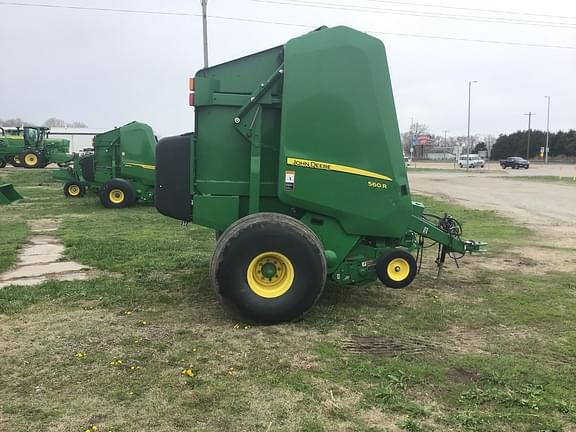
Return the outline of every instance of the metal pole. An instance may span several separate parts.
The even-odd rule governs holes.
[[[471,87],[472,83],[476,83],[479,81],[469,81],[469,85],[468,104],[468,112],[467,133],[467,154],[466,167],[466,171],[470,170],[469,169],[469,165],[470,143],[470,127],[471,105]]]
[[[208,56],[207,23],[207,4],[208,0],[201,0],[202,9],[203,31],[203,42],[204,64],[204,68],[208,68]]]
[[[536,114],[531,112],[530,112],[526,114],[523,114],[528,116],[528,128],[527,147],[527,153],[526,160],[529,160],[530,145],[531,131],[531,117]]]
[[[550,96],[545,96],[545,99],[546,97],[548,101],[547,108],[547,128],[546,135],[545,154],[545,164],[549,163],[548,162],[549,142],[549,128],[550,108]]]

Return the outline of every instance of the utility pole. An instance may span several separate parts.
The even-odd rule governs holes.
[[[469,81],[468,103],[468,113],[467,134],[467,154],[466,167],[466,171],[470,170],[469,169],[469,164],[470,144],[471,146],[470,139],[470,127],[471,105],[471,89],[472,83],[476,83],[479,81]]]
[[[207,4],[208,0],[201,0],[202,9],[203,31],[203,44],[204,64],[204,68],[208,68],[208,51],[207,28]]]
[[[531,117],[537,114],[530,112],[525,114],[523,114],[528,116],[528,128],[527,147],[527,153],[526,160],[529,160],[530,147],[531,129]]]
[[[549,163],[548,162],[549,144],[549,128],[550,108],[550,96],[545,96],[546,99],[547,97],[547,129],[546,134],[545,155],[545,164]]]

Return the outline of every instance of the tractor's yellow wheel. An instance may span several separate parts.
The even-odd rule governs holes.
[[[119,204],[123,203],[125,199],[125,195],[123,191],[119,189],[113,189],[109,191],[108,197],[111,203],[115,204]]]
[[[294,269],[290,260],[283,254],[276,252],[264,252],[252,259],[247,270],[247,277],[248,285],[253,292],[261,297],[268,298],[276,298],[281,296],[289,290],[294,280]]]
[[[83,197],[86,191],[85,188],[82,184],[75,181],[69,181],[71,182],[67,182],[64,186],[64,194],[66,197],[73,198]]]
[[[415,278],[417,271],[417,263],[414,257],[407,251],[399,249],[392,249],[377,260],[376,271],[379,279],[387,286],[393,288],[403,288],[409,285]]]
[[[80,186],[76,185],[77,184],[73,184],[68,186],[68,195],[71,197],[76,197],[80,195],[81,191]]]
[[[40,166],[41,165],[40,161],[40,157],[36,154],[31,152],[29,153],[25,153],[23,156],[23,162],[25,167],[30,168],[35,168]]]
[[[400,258],[395,258],[388,263],[387,270],[388,277],[392,280],[398,282],[403,281],[409,276],[410,272],[410,265],[406,259]]]

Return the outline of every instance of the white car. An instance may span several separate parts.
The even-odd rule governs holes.
[[[480,158],[478,154],[471,154],[467,155],[461,155],[458,161],[458,164],[460,168],[470,167],[471,168],[478,168],[476,167],[484,168],[485,161],[484,160]]]

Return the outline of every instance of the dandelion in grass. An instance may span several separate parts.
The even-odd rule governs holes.
[[[181,372],[181,374],[186,376],[190,378],[193,378],[195,375],[191,367],[187,368],[183,368]]]
[[[86,353],[80,351],[75,353],[75,357],[79,359],[82,359],[86,357]]]

